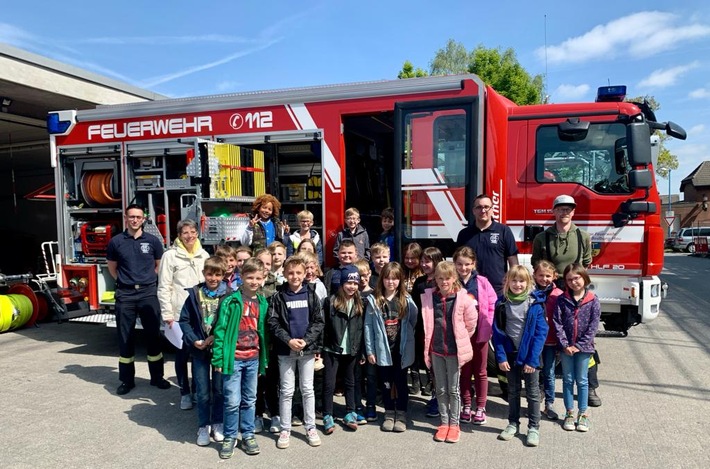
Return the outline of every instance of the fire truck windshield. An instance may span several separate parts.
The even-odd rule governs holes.
[[[536,177],[539,182],[566,183],[576,183],[581,184],[598,193],[612,193],[623,194],[631,192],[627,175],[629,167],[626,143],[626,128],[624,123],[591,123],[584,139],[573,141],[562,140],[559,135],[557,126],[542,126],[537,130],[536,149]]]

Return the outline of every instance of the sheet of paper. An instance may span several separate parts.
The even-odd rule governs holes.
[[[164,330],[165,336],[171,344],[173,344],[176,348],[181,349],[183,345],[183,335],[182,330],[177,322],[173,322],[172,327],[165,326]]]

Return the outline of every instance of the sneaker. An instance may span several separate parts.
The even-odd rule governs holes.
[[[459,442],[460,436],[460,426],[456,425],[453,425],[449,426],[448,432],[445,441],[448,443],[455,443]]]
[[[368,420],[362,415],[361,411],[358,411],[354,414],[356,414],[356,418],[358,425],[363,425],[367,424]]]
[[[574,415],[572,411],[567,411],[563,422],[563,429],[567,431],[571,431],[575,430],[575,420]]]
[[[377,413],[375,407],[368,407],[366,408],[365,417],[367,422],[372,422],[377,421]]]
[[[443,424],[438,427],[433,439],[438,442],[442,442],[446,440],[449,429],[449,425],[443,425]]]
[[[486,410],[483,408],[477,408],[474,415],[473,416],[472,420],[474,425],[483,425],[487,423],[487,419]]]
[[[213,425],[212,426],[212,438],[213,438],[215,442],[222,442],[224,439],[224,433],[223,435],[224,428],[222,423],[218,423]]]
[[[181,395],[180,405],[180,409],[183,410],[189,410],[193,408],[193,404],[191,394]]]
[[[589,430],[589,419],[588,415],[585,413],[583,414],[582,414],[578,417],[576,430],[580,432],[588,432]]]
[[[307,430],[307,436],[308,444],[313,447],[316,447],[321,445],[321,440],[319,436],[315,427],[312,427]]]
[[[513,423],[509,423],[503,431],[498,435],[498,440],[509,441],[514,438],[518,431],[518,425]]]
[[[343,422],[346,426],[352,430],[357,430],[358,426],[357,415],[355,412],[351,412],[347,414],[346,414],[344,418],[343,417]]]
[[[440,415],[438,407],[438,401],[436,397],[432,397],[428,402],[426,408],[426,416],[432,418],[438,417]]]
[[[292,426],[302,426],[303,424],[303,422],[300,417],[296,416],[292,416],[292,418],[291,422]]]
[[[595,388],[589,388],[588,401],[588,405],[591,407],[598,407],[602,405],[601,398],[597,395],[596,390]]]
[[[464,406],[462,411],[461,411],[459,420],[462,422],[467,423],[471,423],[472,418],[471,407],[469,406]]]
[[[277,416],[272,416],[271,421],[270,427],[269,429],[270,433],[274,433],[275,434],[280,432],[281,430],[281,423],[280,418],[277,414]]]
[[[242,447],[247,455],[256,455],[260,453],[260,449],[257,442],[253,435],[247,438],[243,438],[242,443]]]
[[[263,418],[259,416],[255,418],[254,425],[254,433],[258,434],[263,432],[264,428]]]
[[[323,416],[323,420],[324,430],[324,434],[328,434],[328,435],[333,433],[335,429],[335,426],[334,421],[332,415],[328,414]]]
[[[220,450],[219,455],[221,459],[227,459],[231,458],[234,452],[235,439],[230,437],[229,438],[225,438],[223,442]]]
[[[210,425],[199,427],[197,434],[197,440],[196,442],[198,446],[208,446],[210,443]]]
[[[544,415],[550,420],[554,421],[558,419],[560,417],[559,416],[554,409],[551,403],[550,405],[546,405],[542,413]]]
[[[282,430],[279,435],[279,437],[277,441],[277,448],[282,449],[288,448],[290,443],[290,431],[286,430]]]
[[[529,428],[526,440],[526,445],[531,447],[535,447],[539,446],[539,429],[535,428]]]

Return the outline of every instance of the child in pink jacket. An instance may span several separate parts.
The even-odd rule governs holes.
[[[475,334],[470,338],[473,351],[473,359],[462,366],[460,386],[461,390],[462,410],[460,416],[460,421],[477,425],[483,425],[487,423],[486,408],[488,388],[487,361],[489,344],[492,334],[492,323],[497,296],[493,287],[487,279],[476,272],[476,256],[472,248],[465,246],[461,246],[454,252],[453,259],[462,286],[473,299],[477,307],[478,320]],[[476,401],[475,413],[472,413],[472,403],[471,380],[474,376],[474,381]]]
[[[441,422],[434,437],[434,441],[458,442],[460,438],[459,416],[460,408],[460,394],[459,383],[461,367],[473,358],[471,339],[475,331],[478,317],[474,301],[461,286],[454,264],[448,261],[443,261],[437,265],[435,272],[436,288],[427,289],[422,296],[422,315],[424,330],[425,362],[427,367],[433,370]]]

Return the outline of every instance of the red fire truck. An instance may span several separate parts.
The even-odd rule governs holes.
[[[653,170],[651,134],[659,129],[681,139],[685,132],[673,123],[659,123],[646,105],[623,102],[623,87],[604,87],[596,103],[517,106],[472,75],[463,75],[362,83],[164,100],[135,104],[100,106],[93,110],[52,112],[49,116],[52,164],[56,169],[57,206],[58,234],[63,286],[85,277],[89,311],[110,307],[113,282],[105,266],[105,247],[113,233],[123,229],[122,210],[133,201],[148,207],[149,219],[144,229],[163,238],[167,247],[174,238],[176,221],[188,217],[198,220],[203,246],[234,241],[255,197],[267,191],[281,199],[283,216],[295,228],[295,213],[307,209],[315,214],[316,228],[324,234],[326,265],[335,264],[329,253],[348,206],[360,208],[363,223],[373,236],[380,232],[378,213],[388,205],[394,208],[399,249],[410,241],[439,246],[447,256],[453,252],[453,241],[470,217],[473,197],[484,192],[491,195],[496,219],[512,227],[524,261],[529,261],[533,236],[552,224],[551,203],[558,194],[571,194],[578,203],[574,223],[591,234],[593,249],[592,279],[603,306],[603,319],[608,329],[625,331],[633,324],[653,320],[659,312],[664,238],[660,222],[660,203]]]

